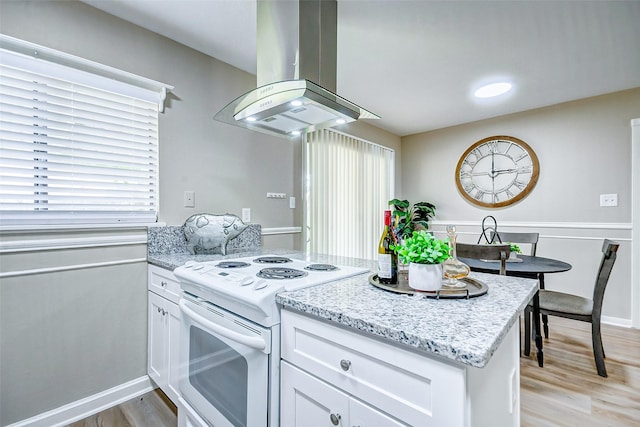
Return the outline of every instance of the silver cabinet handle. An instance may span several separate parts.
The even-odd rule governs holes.
[[[165,281],[161,281],[161,285],[162,287],[166,287],[168,283]]]
[[[348,371],[349,370],[351,365],[351,361],[343,359],[340,361],[340,365],[341,367],[344,371]]]
[[[331,423],[336,426],[339,425],[341,418],[342,417],[338,414],[333,414],[333,412],[330,416]]]

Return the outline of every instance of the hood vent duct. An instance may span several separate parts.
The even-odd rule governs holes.
[[[289,137],[362,119],[379,119],[380,117],[335,94],[336,85],[337,41],[337,2],[333,0],[301,0],[297,2],[274,0],[257,0],[257,88],[237,98],[214,116],[216,120],[273,135]]]

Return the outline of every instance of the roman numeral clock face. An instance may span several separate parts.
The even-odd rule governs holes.
[[[514,203],[522,199],[532,190],[536,183],[539,175],[539,163],[535,152],[525,143],[517,138],[508,136],[493,136],[481,140],[474,144],[461,156],[456,169],[456,184],[461,194],[470,202],[479,206],[493,208],[503,207]]]

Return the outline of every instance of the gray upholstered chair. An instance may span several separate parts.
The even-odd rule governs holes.
[[[605,239],[602,248],[602,257],[596,278],[592,299],[566,293],[549,290],[539,290],[540,313],[555,316],[592,323],[592,344],[598,375],[607,377],[604,360],[605,356],[601,336],[601,313],[604,295],[611,272],[616,259],[616,254],[620,243]],[[530,322],[525,322],[525,353],[530,341]],[[525,316],[529,317],[531,310],[529,306],[525,311]]]
[[[506,260],[509,256],[510,252],[510,245],[508,244],[489,245],[485,244],[474,244],[456,243],[456,249],[457,257],[488,260],[495,260],[501,262],[500,271],[500,275],[506,275]]]
[[[496,233],[492,232],[491,237],[492,241],[500,243],[528,244],[529,244],[531,249],[528,255],[535,256],[536,254],[537,245],[539,238],[539,233],[535,232],[506,232],[500,231]]]

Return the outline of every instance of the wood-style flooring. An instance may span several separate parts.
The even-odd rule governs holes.
[[[152,391],[94,415],[71,424],[67,427],[177,427],[177,408],[159,388]]]
[[[605,350],[608,379],[597,375],[591,345],[590,324],[554,317],[549,317],[550,338],[544,340],[544,368],[539,368],[532,351],[532,358],[521,357],[521,427],[635,427],[640,426],[640,330],[603,325],[603,341]],[[70,427],[173,427],[177,425],[176,408],[160,390],[154,391],[70,425]]]
[[[521,427],[578,426],[582,427],[601,426],[640,426],[640,330],[602,325],[602,338],[606,357],[605,361],[608,377],[604,378],[597,375],[591,344],[591,324],[572,320],[549,316],[549,339],[544,339],[544,368],[539,368],[535,359],[521,357]]]

